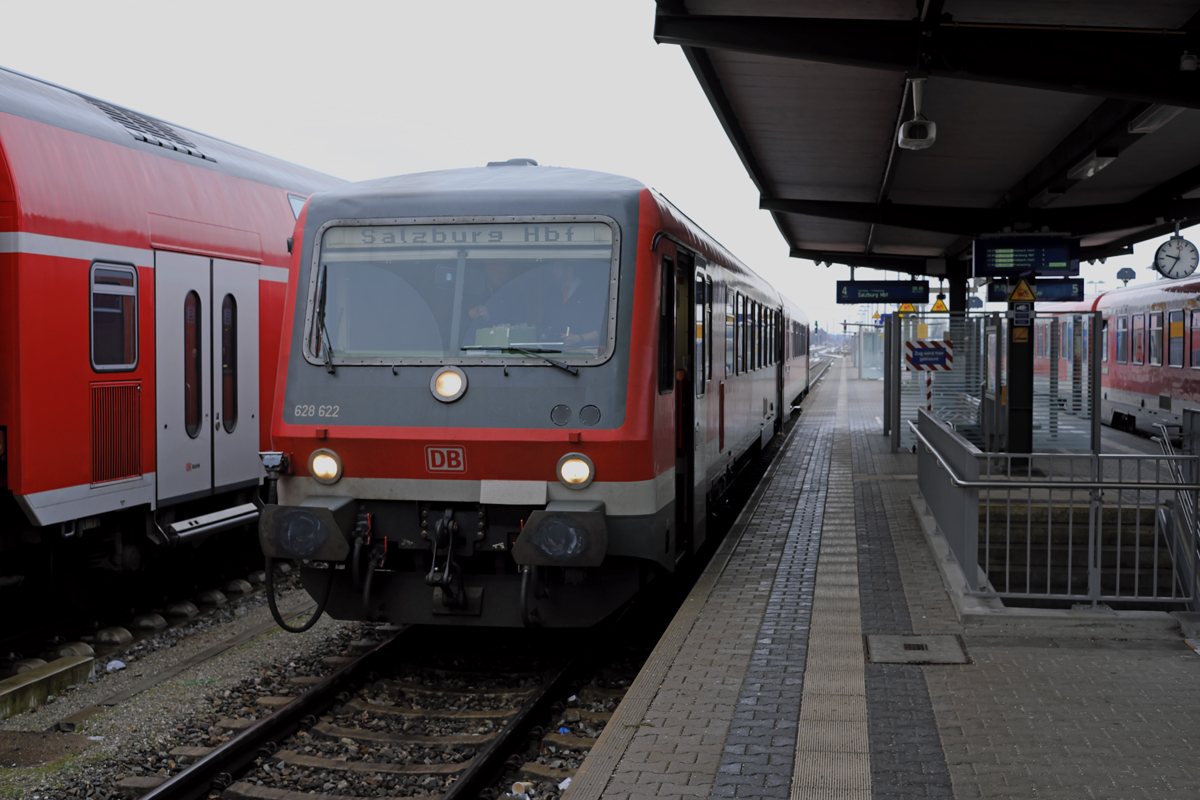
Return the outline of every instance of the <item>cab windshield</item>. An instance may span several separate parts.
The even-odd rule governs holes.
[[[331,227],[321,238],[317,273],[314,277],[308,348],[313,360],[331,359],[335,363],[392,362],[409,359],[515,358],[523,351],[562,353],[566,360],[602,360],[612,348],[609,325],[615,301],[614,229],[604,222],[541,222],[537,223]]]

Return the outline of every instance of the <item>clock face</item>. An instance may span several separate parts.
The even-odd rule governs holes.
[[[1154,265],[1158,272],[1168,278],[1182,278],[1191,275],[1200,263],[1200,252],[1194,244],[1184,238],[1176,236],[1171,238],[1158,249],[1155,256]]]

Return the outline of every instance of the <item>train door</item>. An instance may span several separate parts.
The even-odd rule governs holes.
[[[254,266],[171,252],[155,252],[155,333],[156,343],[157,485],[158,503],[163,504],[206,496],[231,484],[257,482],[258,412],[258,302],[257,270]]]
[[[704,261],[697,257],[693,273],[691,302],[692,316],[692,379],[694,403],[693,417],[692,468],[692,509],[693,549],[699,549],[706,537],[707,485],[709,406],[708,392],[712,376],[713,293],[711,276],[706,274]]]
[[[697,548],[704,538],[705,509],[703,458],[699,448],[705,438],[704,405],[697,389],[703,386],[703,347],[698,345],[697,323],[704,318],[698,311],[698,303],[703,305],[703,273],[697,283],[696,258],[685,251],[679,251],[676,260],[675,322],[676,474],[677,557]]]
[[[775,406],[777,410],[774,426],[777,433],[782,432],[785,421],[790,417],[790,410],[784,407],[784,385],[786,376],[787,334],[787,321],[781,309],[772,313],[772,324],[773,328],[772,345],[775,361],[775,379],[776,383],[775,398]]]
[[[210,322],[213,425],[213,449],[214,491],[258,483],[263,473],[258,454],[260,449],[258,412],[259,408],[259,327],[258,270],[256,265],[214,259],[212,265],[212,294]]]

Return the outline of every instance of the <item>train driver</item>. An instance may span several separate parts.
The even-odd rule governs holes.
[[[565,349],[601,346],[601,330],[606,309],[603,285],[587,279],[586,264],[577,264],[573,261],[556,261],[551,264],[551,272],[555,289],[552,288],[543,295],[543,311],[541,321],[541,338],[545,341],[562,342]]]

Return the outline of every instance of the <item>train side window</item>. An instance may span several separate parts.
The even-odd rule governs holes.
[[[1128,363],[1129,353],[1128,317],[1123,315],[1117,318],[1116,343],[1116,361],[1121,364]]]
[[[1168,342],[1167,347],[1167,358],[1168,366],[1180,368],[1184,367],[1184,353],[1185,349],[1184,332],[1184,312],[1181,310],[1168,312],[1168,325],[1166,333]]]
[[[725,284],[725,376],[729,377],[735,374],[735,335],[736,327],[735,304],[735,294],[729,291],[728,286]]]
[[[756,354],[756,329],[754,308],[756,304],[748,298],[746,312],[746,323],[745,328],[747,335],[746,372],[753,372],[756,368],[755,356]]]
[[[1157,312],[1149,315],[1149,329],[1148,333],[1149,347],[1149,364],[1159,366],[1163,365],[1163,316],[1161,312]]]
[[[706,326],[707,319],[705,298],[706,294],[704,276],[698,272],[695,276],[694,323],[694,351],[696,362],[693,369],[694,375],[695,392],[697,396],[703,395],[705,387],[705,365],[706,341],[708,337],[708,332]]]
[[[221,379],[222,407],[222,424],[227,433],[232,433],[236,427],[238,416],[237,345],[237,303],[232,294],[226,294],[222,303],[221,355],[222,371]]]
[[[705,381],[711,381],[713,373],[712,357],[713,353],[714,315],[713,309],[714,301],[714,288],[711,276],[705,275],[705,313],[706,335],[704,361],[705,365]]]
[[[1132,364],[1144,364],[1145,332],[1145,314],[1134,314],[1131,319],[1131,334],[1132,356]]]
[[[756,370],[762,367],[762,306],[756,302],[753,305],[754,312],[753,317],[753,345],[754,349],[752,363],[752,368]]]
[[[129,371],[137,367],[138,359],[137,336],[137,273],[134,267],[97,263],[92,266],[90,275],[91,359],[93,369],[98,372]]]
[[[778,361],[777,354],[777,332],[778,318],[777,313],[773,310],[769,312],[770,322],[770,363],[774,364]]]
[[[1103,318],[1101,325],[1101,348],[1102,362],[1108,362],[1109,358],[1109,324],[1107,318]]]
[[[184,380],[185,428],[189,437],[196,438],[201,431],[202,399],[202,342],[201,303],[199,296],[196,291],[190,291],[185,298],[184,309]]]
[[[673,260],[663,256],[661,263],[661,289],[659,331],[658,388],[660,394],[672,393],[674,387],[675,377],[675,344],[674,340],[675,324],[674,316],[675,304],[675,272]]]
[[[1190,363],[1192,368],[1200,368],[1200,311],[1192,311],[1190,320],[1191,324],[1191,350]]]
[[[737,332],[736,353],[736,361],[735,370],[737,374],[744,372],[745,368],[746,329],[745,324],[745,298],[741,293],[737,293],[736,302],[736,323],[735,328]]]

